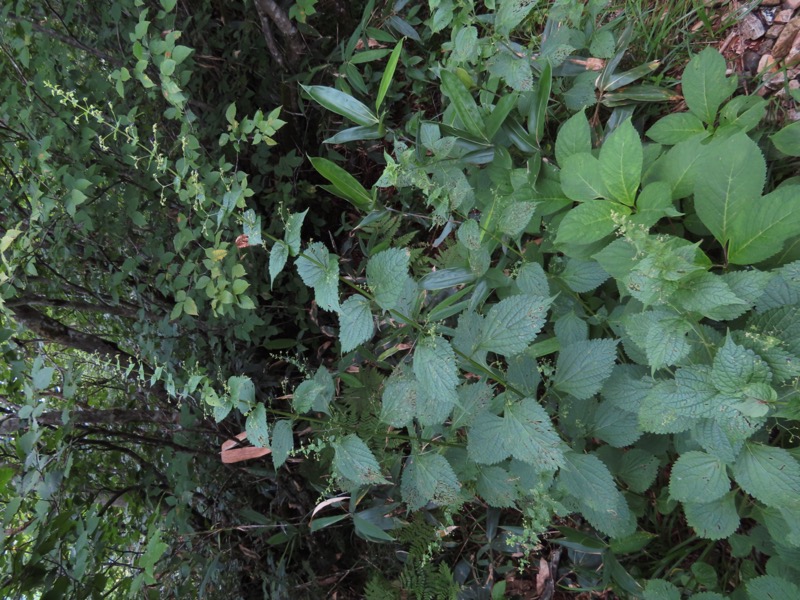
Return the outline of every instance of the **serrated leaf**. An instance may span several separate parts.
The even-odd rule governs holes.
[[[550,291],[547,276],[540,264],[532,262],[526,262],[520,267],[515,280],[518,289],[524,294],[543,297],[549,297]]]
[[[590,244],[614,233],[619,224],[615,217],[619,214],[626,214],[622,206],[611,202],[599,200],[589,200],[569,210],[562,220],[558,228],[556,239],[557,244]]]
[[[637,191],[640,185],[643,162],[643,153],[642,144],[638,133],[634,128],[629,118],[620,124],[608,137],[602,145],[599,158],[601,178],[610,197],[629,206],[634,206]]]
[[[382,476],[380,466],[368,446],[355,434],[350,434],[341,440],[332,442],[335,452],[333,462],[333,467],[336,473],[342,477],[349,480],[358,485],[377,485],[389,482]]]
[[[619,477],[628,485],[630,490],[636,493],[643,493],[648,490],[655,480],[658,473],[659,461],[657,457],[643,450],[634,448],[627,451],[622,455],[621,464],[618,473]]]
[[[370,258],[367,264],[367,283],[375,298],[378,305],[385,310],[389,310],[395,308],[402,294],[408,271],[410,255],[407,250],[396,248],[391,248],[380,252]]]
[[[342,352],[347,353],[371,339],[374,332],[374,324],[369,301],[361,295],[355,294],[341,304],[339,315],[339,336]]]
[[[694,136],[705,132],[705,128],[702,122],[698,117],[691,113],[673,113],[659,119],[647,132],[648,137],[658,143],[668,145],[673,145],[686,140]]]
[[[515,483],[515,477],[503,468],[498,466],[488,466],[480,469],[478,478],[476,484],[476,489],[478,493],[490,507],[505,508],[514,506],[518,496],[518,490]]]
[[[647,375],[647,371],[643,367],[629,364],[618,364],[613,368],[611,376],[607,379],[603,385],[601,393],[604,400],[621,409],[630,412],[638,413],[641,404],[654,386],[654,380]]]
[[[653,371],[676,364],[688,355],[691,349],[686,337],[691,329],[691,324],[680,316],[662,310],[654,310],[630,315],[624,319],[625,330],[631,338],[633,342],[646,352],[648,361]]]
[[[512,356],[525,350],[538,334],[544,324],[551,300],[547,298],[522,294],[509,297],[492,306],[485,318],[478,347],[505,356]]]
[[[693,429],[692,434],[693,439],[707,452],[715,456],[725,463],[729,464],[734,462],[740,451],[742,446],[741,442],[735,443],[731,441],[716,421],[712,419],[704,419]]]
[[[639,414],[640,424],[644,431],[661,434],[672,433],[677,433],[691,429],[697,422],[704,412],[695,408],[699,404],[703,408],[702,402],[707,398],[702,395],[698,401],[691,397],[687,399],[686,395],[679,392],[675,382],[668,380],[654,385],[642,402]],[[687,413],[695,410],[702,413],[698,417],[688,416]],[[708,397],[713,399],[713,395]]]
[[[610,275],[595,261],[576,258],[570,258],[560,277],[572,291],[579,293],[584,293],[589,292],[595,289],[608,279]]]
[[[800,465],[785,449],[754,443],[747,443],[732,468],[735,480],[743,490],[766,505],[777,508],[800,507]]]
[[[800,597],[800,588],[795,584],[780,577],[772,575],[764,575],[750,580],[746,583],[746,587],[750,600],[786,600]]]
[[[659,158],[648,171],[645,183],[660,181],[667,182],[670,186],[672,199],[676,200],[687,197],[693,193],[698,175],[701,171],[700,166],[705,155],[705,148],[702,144],[705,135],[697,135],[674,146]]]
[[[301,213],[294,213],[289,215],[286,221],[284,240],[289,249],[291,256],[296,256],[300,251],[301,245],[301,241],[300,237],[302,225],[308,210],[307,209]]]
[[[730,490],[730,481],[727,476],[725,466],[719,458],[699,451],[691,451],[681,455],[672,467],[670,479],[670,496],[674,499],[686,503],[703,504],[720,498]]]
[[[674,208],[672,197],[671,188],[667,182],[657,181],[648,184],[644,187],[636,201],[636,206],[637,210],[632,219],[635,223],[649,228],[665,216],[676,217],[682,214]]]
[[[741,133],[715,143],[705,151],[698,167],[704,176],[697,178],[694,188],[695,207],[698,217],[720,243],[725,245],[737,235],[735,222],[752,214],[751,204],[759,198],[766,178],[766,165],[764,157],[756,143],[745,134]]]
[[[250,412],[246,420],[246,426],[247,438],[254,446],[264,448],[269,448],[269,439],[267,422],[266,417],[266,409],[263,403],[258,403]]]
[[[381,421],[393,427],[401,428],[407,426],[412,420],[416,412],[417,388],[417,383],[411,374],[402,369],[394,372],[386,382],[382,396],[382,408],[380,417]]]
[[[583,153],[589,154],[591,151],[591,132],[588,120],[585,115],[585,111],[581,110],[568,119],[562,126],[558,133],[555,146],[555,152],[557,163],[562,166],[571,155]]]
[[[419,341],[414,353],[413,362],[413,370],[418,382],[418,392],[420,396],[423,394],[433,401],[450,408],[457,403],[457,394],[456,389],[458,381],[455,354],[449,342],[440,336],[426,337]]]
[[[554,330],[556,337],[561,345],[568,345],[576,342],[588,340],[589,328],[588,323],[578,316],[574,311],[570,311],[557,319],[554,325]]]
[[[672,583],[661,579],[654,579],[648,581],[644,591],[644,600],[681,600],[681,594],[679,589]]]
[[[461,486],[455,473],[444,456],[435,453],[413,454],[406,464],[401,483],[401,492],[403,499],[412,511],[418,510],[432,501],[440,505],[448,505],[454,502],[459,494]]]
[[[717,540],[726,538],[733,534],[739,526],[740,520],[736,509],[735,498],[735,492],[731,492],[711,502],[701,504],[685,503],[683,505],[687,523],[693,528],[699,537],[712,540]]]
[[[729,334],[723,346],[717,353],[714,359],[711,377],[716,388],[721,392],[737,396],[747,384],[756,383],[769,383],[771,379],[771,373],[768,367],[753,351],[738,345],[734,343],[732,338]]]
[[[598,339],[578,342],[562,348],[557,359],[556,372],[554,379],[554,388],[562,392],[570,394],[579,399],[587,399],[599,391],[603,383],[611,373],[616,357],[616,341],[608,339]]]
[[[500,232],[513,238],[515,238],[521,234],[528,225],[536,209],[538,203],[529,201],[523,202],[512,201],[503,208],[498,224],[498,228]]]
[[[327,369],[323,366],[318,369],[313,378],[302,382],[295,390],[293,396],[293,407],[299,414],[313,410],[329,414],[328,406],[332,399],[335,391],[333,379]]]
[[[565,463],[559,472],[559,485],[569,493],[581,507],[581,511],[594,527],[612,537],[622,537],[632,534],[636,527],[636,521],[627,504],[624,497],[617,488],[607,467],[597,456],[570,452],[565,455]]]
[[[507,36],[517,27],[522,23],[532,9],[536,6],[537,2],[530,0],[500,0],[495,19],[495,29],[496,33],[502,36]]]
[[[457,232],[457,239],[469,250],[478,250],[481,246],[481,230],[477,221],[473,219],[468,219],[462,223]]]
[[[467,448],[470,456],[476,463],[489,465],[498,463],[506,459],[510,454],[502,441],[506,424],[504,419],[485,411],[478,414],[475,418],[467,436]]]
[[[294,448],[294,442],[292,430],[292,422],[284,419],[276,422],[273,428],[272,435],[272,451],[273,463],[276,470],[284,464]]]
[[[731,78],[726,77],[726,61],[717,50],[708,47],[692,58],[684,70],[681,82],[684,98],[689,110],[709,125],[714,123],[719,107],[736,89],[737,82],[735,77]]]
[[[608,197],[608,192],[604,184],[599,160],[589,153],[577,153],[568,156],[561,166],[560,180],[563,193],[572,200],[583,202]]]
[[[543,471],[554,471],[563,464],[563,453],[561,449],[561,441],[554,429],[548,414],[540,404],[533,398],[527,398],[506,408],[503,420],[505,424],[502,436],[502,442],[510,455]]]
[[[335,312],[339,310],[338,295],[338,278],[339,274],[338,257],[329,253],[326,247],[321,242],[314,242],[307,247],[303,255],[298,258],[296,262],[297,271],[306,285],[314,288],[316,301],[320,308]]]
[[[671,301],[672,303],[681,307],[686,311],[699,313],[703,316],[716,320],[724,320],[736,318],[745,312],[748,306],[747,302],[737,297],[730,288],[722,277],[709,272],[705,272],[689,279],[684,287],[676,292]]]
[[[620,448],[628,446],[636,442],[643,433],[639,425],[638,417],[635,413],[623,410],[608,402],[601,402],[596,409],[592,426],[592,435],[601,439],[613,447]]]

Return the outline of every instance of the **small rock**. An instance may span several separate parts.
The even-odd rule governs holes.
[[[772,8],[762,8],[760,11],[763,19],[767,26],[771,26],[774,21],[777,8]]]
[[[761,5],[766,7],[777,6],[781,4],[781,0],[762,0]]]
[[[761,57],[758,53],[750,50],[744,52],[743,61],[744,69],[751,74],[755,74],[758,70],[759,61]]]
[[[772,55],[779,60],[784,58],[789,52],[792,47],[795,38],[798,32],[800,32],[800,17],[795,17],[784,26],[784,28],[778,37],[772,51]]]
[[[746,39],[753,40],[761,38],[765,33],[765,28],[759,17],[752,13],[748,13],[744,18],[740,24],[740,32]]]
[[[757,66],[758,73],[766,73],[769,68],[775,66],[775,60],[773,56],[769,54],[764,54],[760,59]]]
[[[757,52],[761,55],[767,54],[771,53],[772,48],[774,45],[774,40],[770,39],[765,39],[758,45]]]
[[[787,0],[783,3],[785,8],[794,10],[800,7],[800,0]]]
[[[770,39],[776,39],[780,34],[784,26],[779,24],[775,24],[768,29],[766,33],[766,37]]]
[[[800,32],[798,32],[786,57],[784,62],[787,67],[794,67],[800,64]],[[794,77],[794,74],[789,76]]]
[[[776,23],[783,23],[783,24],[787,23],[791,20],[793,13],[793,9],[787,9],[779,11],[775,14],[774,21]]]

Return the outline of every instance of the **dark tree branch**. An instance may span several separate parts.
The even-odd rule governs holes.
[[[279,64],[283,66],[284,59],[290,70],[295,71],[305,50],[301,34],[292,23],[286,11],[273,0],[253,0],[260,18],[265,39],[270,52]],[[280,56],[269,26],[271,21],[285,40],[287,47],[284,58]]]
[[[12,308],[23,305],[32,306],[45,306],[82,311],[97,312],[135,319],[138,319],[138,310],[134,307],[119,305],[112,306],[92,304],[91,303],[48,298],[32,295],[15,298],[6,302],[6,305]]]

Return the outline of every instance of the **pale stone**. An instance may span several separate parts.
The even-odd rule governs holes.
[[[776,24],[771,26],[766,33],[766,37],[770,39],[775,39],[779,36],[783,29],[783,25]]]
[[[775,16],[773,21],[776,23],[783,23],[783,24],[787,23],[791,20],[793,13],[793,9],[787,9],[779,11]]]
[[[773,56],[768,54],[764,54],[761,58],[758,64],[758,73],[765,73],[767,69],[775,65],[775,60]]]
[[[796,10],[799,6],[800,8],[800,0],[786,0],[783,5],[788,9]]]
[[[762,6],[777,6],[781,4],[781,0],[762,0],[761,5]]]
[[[800,32],[800,17],[795,17],[790,22],[785,25],[783,30],[778,37],[772,51],[772,55],[779,60],[786,57],[792,47],[795,38],[798,32]]]
[[[800,63],[800,32],[798,32],[786,57],[784,62],[787,67],[794,67]]]
[[[754,13],[749,13],[744,18],[740,24],[740,30],[742,35],[749,40],[755,40],[761,38],[765,33],[765,27],[759,18]]]

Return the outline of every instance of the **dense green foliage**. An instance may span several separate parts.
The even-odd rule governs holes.
[[[800,374],[800,183],[792,176],[800,151],[797,123],[771,133],[764,125],[767,101],[743,94],[715,49],[694,54],[680,77],[684,108],[670,83],[650,78],[658,63],[628,64],[633,30],[602,1],[435,0],[380,6],[299,1],[275,16],[263,1],[251,6],[117,0],[101,12],[72,1],[45,8],[21,0],[4,11],[2,127],[4,182],[0,228],[3,365],[0,378],[3,501],[2,590],[11,598],[47,588],[62,596],[258,597],[321,596],[318,571],[368,545],[370,571],[352,594],[370,598],[514,596],[499,575],[537,560],[543,543],[566,550],[561,585],[653,600],[794,597],[800,584],[800,458],[795,438]],[[258,462],[222,466],[215,448],[241,431],[271,456]],[[325,11],[342,13],[347,32],[334,32]],[[473,560],[458,556],[467,543],[475,547]],[[281,32],[286,54],[280,54],[272,32]]]

